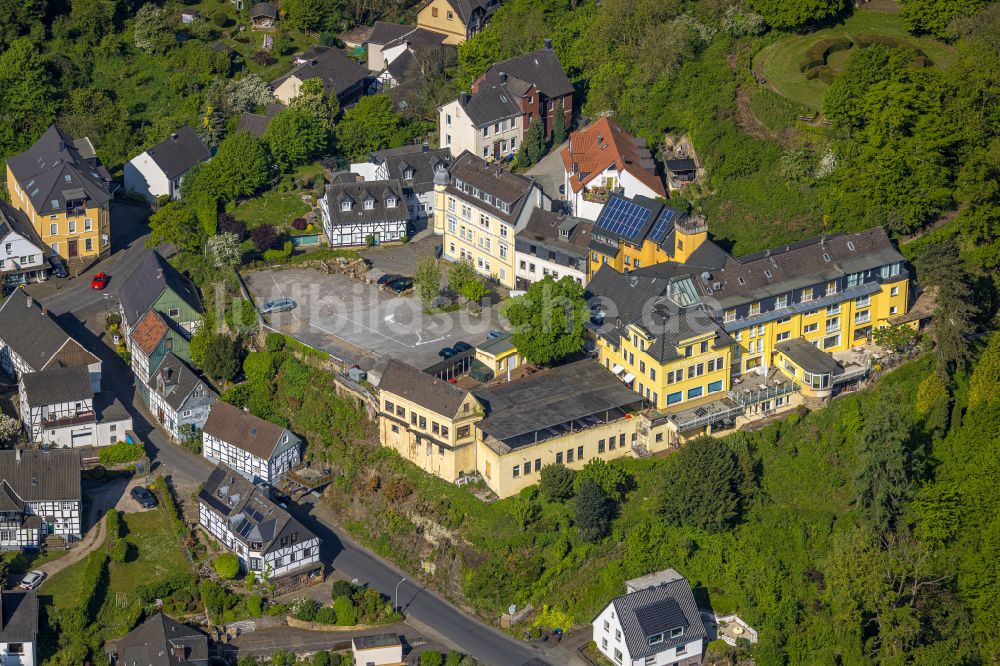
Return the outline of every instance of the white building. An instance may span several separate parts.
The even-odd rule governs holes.
[[[433,217],[433,198],[434,174],[439,167],[447,169],[452,161],[450,151],[446,149],[432,149],[425,143],[421,145],[413,145],[379,151],[370,154],[368,162],[353,163],[350,167],[351,172],[360,176],[367,182],[396,180],[401,184],[410,221],[419,231],[427,227],[429,218]]]
[[[362,636],[352,638],[352,656],[355,664],[362,666],[401,666],[403,662],[403,651],[402,642],[397,634],[376,634],[378,635]]]
[[[494,84],[483,82],[475,93],[462,92],[457,99],[439,108],[440,147],[449,149],[453,157],[459,157],[465,150],[488,161],[513,156],[522,142],[524,134],[523,114],[518,97],[506,88],[506,83]]]
[[[361,246],[371,242],[376,245],[386,242],[400,241],[408,232],[409,213],[406,207],[402,187],[398,180],[385,180],[366,182],[336,182],[326,186],[326,195],[319,201],[324,229],[331,247]]]
[[[162,613],[157,613],[120,639],[107,642],[106,649],[112,666],[209,666],[212,660],[210,654],[207,635]]]
[[[84,364],[89,370],[91,383],[95,392],[100,390],[101,361],[76,341],[51,318],[46,308],[42,307],[30,296],[15,293],[0,304],[0,368],[12,378],[17,379],[24,373],[36,372],[50,368]]]
[[[0,513],[4,514],[0,526],[0,551],[37,550],[49,535],[67,542],[77,541],[81,536],[81,511],[80,458],[78,452],[70,450],[0,450]]]
[[[564,168],[564,190],[574,215],[591,220],[596,220],[609,197],[613,192],[629,198],[640,195],[653,199],[667,197],[663,181],[644,139],[630,135],[611,119],[603,117],[581,130],[570,133],[568,145],[561,152]]]
[[[0,666],[35,666],[37,662],[38,605],[36,590],[18,591],[3,591],[0,595]]]
[[[527,290],[531,284],[548,276],[556,280],[567,276],[581,285],[587,284],[588,245],[593,224],[586,220],[536,208],[532,212],[527,225],[515,236],[515,287],[519,290]]]
[[[190,126],[185,126],[158,144],[130,160],[124,167],[124,183],[126,191],[142,195],[150,202],[161,196],[168,196],[172,199],[179,199],[181,184],[185,175],[196,165],[208,161],[211,157],[210,150],[195,133]]]
[[[268,499],[263,491],[239,474],[220,463],[208,478],[198,496],[200,525],[239,558],[242,568],[266,580],[295,575],[312,575],[323,568],[319,561],[319,539],[285,511]]]
[[[24,213],[10,206],[4,202],[0,202],[0,274],[3,278],[5,290],[28,282],[44,280],[47,270],[44,246]]]
[[[301,462],[301,439],[286,429],[262,419],[222,401],[214,401],[203,427],[203,455],[212,462],[224,464],[248,479],[274,485],[283,474]]]
[[[105,446],[124,440],[125,433],[132,428],[131,416],[110,392],[94,392],[87,366],[76,365],[67,367],[55,367],[37,372],[22,374],[19,381],[20,416],[25,430],[32,442],[68,448],[87,446]]]
[[[667,570],[626,582],[627,593],[611,601],[593,620],[593,639],[601,653],[614,663],[629,666],[696,666],[700,664],[707,633],[688,581],[674,569]]]

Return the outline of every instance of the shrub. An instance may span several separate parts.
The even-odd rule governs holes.
[[[247,231],[245,223],[236,219],[232,213],[226,212],[218,214],[218,231],[219,235],[228,233],[236,235],[241,242],[247,238]]]
[[[542,467],[540,481],[540,490],[543,496],[550,501],[564,501],[572,496],[575,476],[575,471],[561,464],[553,464]]]
[[[267,224],[262,224],[251,230],[251,239],[255,247],[258,251],[263,252],[273,247],[278,237],[277,229],[273,225]]]
[[[305,230],[308,224],[305,218],[300,217],[295,219],[291,222],[291,226],[295,229],[300,231]]]
[[[342,596],[335,599],[333,603],[333,609],[336,615],[338,625],[345,626],[351,626],[357,624],[357,613],[351,598],[346,596]]]
[[[353,597],[357,589],[355,585],[349,581],[343,580],[338,580],[333,583],[331,590],[331,598],[335,599],[342,596]]]
[[[140,443],[131,444],[123,441],[110,446],[102,447],[99,451],[99,459],[101,464],[106,467],[127,463],[137,460],[145,454],[144,446]]]
[[[293,601],[291,607],[291,614],[297,619],[304,621],[314,621],[317,609],[317,605],[314,600],[307,598],[298,598]]]
[[[235,554],[231,553],[225,553],[216,557],[213,563],[213,567],[220,577],[226,580],[232,580],[238,575],[240,568],[239,560]]]
[[[842,38],[822,40],[813,45],[806,53],[803,60],[800,64],[800,72],[805,73],[809,70],[826,65],[829,55],[834,52],[846,50],[852,48],[853,44],[850,39]]]
[[[433,651],[428,651],[421,654],[420,662],[420,666],[443,666],[444,662],[444,657],[441,652]]]
[[[114,540],[110,548],[110,553],[109,553],[111,560],[117,563],[121,563],[125,562],[129,549],[130,543],[123,539],[119,538]]]
[[[294,247],[291,241],[286,241],[282,249],[271,249],[265,251],[263,257],[265,261],[270,264],[277,264],[287,262],[291,256]]]
[[[196,588],[197,579],[192,573],[182,573],[158,582],[137,585],[135,591],[141,602],[147,604],[157,599],[163,599],[181,590],[190,595]]]
[[[246,604],[247,610],[251,617],[258,618],[263,615],[262,602],[261,596],[252,595],[246,599]]]
[[[336,612],[332,607],[324,606],[317,610],[314,616],[314,622],[331,625],[336,624],[337,617]]]

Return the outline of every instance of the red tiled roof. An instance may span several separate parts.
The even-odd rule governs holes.
[[[134,328],[131,334],[132,338],[140,348],[147,356],[152,353],[167,332],[167,325],[163,318],[157,311],[150,309]]]
[[[568,146],[561,153],[566,172],[570,174],[570,186],[574,192],[580,192],[584,186],[613,164],[620,171],[626,171],[659,195],[665,197],[666,193],[663,183],[653,164],[651,154],[643,141],[627,133],[616,123],[605,116],[583,129],[571,133]],[[573,164],[578,166],[575,174]]]

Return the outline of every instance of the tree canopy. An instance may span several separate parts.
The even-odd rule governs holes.
[[[390,147],[394,137],[399,129],[401,120],[394,110],[392,100],[386,95],[365,96],[353,107],[346,111],[336,128],[336,137],[339,150],[351,160],[365,160],[370,152]]]
[[[557,281],[548,275],[542,280],[534,282],[524,295],[504,301],[501,312],[510,322],[512,329],[511,341],[522,355],[531,363],[549,364],[581,349],[583,345],[583,327],[589,316],[582,286],[569,277],[564,277]]]

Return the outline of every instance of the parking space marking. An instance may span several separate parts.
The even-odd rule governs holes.
[[[345,320],[363,328],[368,331],[386,339],[395,342],[400,345],[412,348],[412,345],[407,344],[391,336],[386,335],[375,329],[373,329],[355,320],[333,312],[329,313],[334,316]],[[328,334],[350,342],[347,338],[327,330],[310,321],[310,325]],[[350,344],[358,344],[353,342]]]

